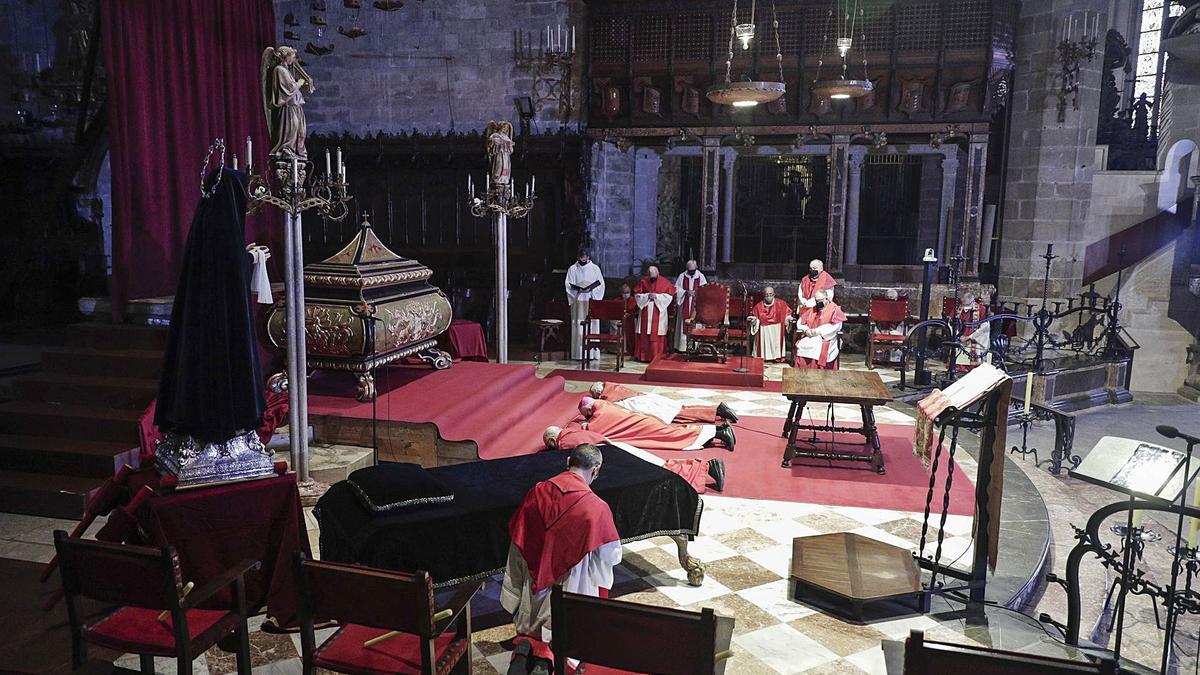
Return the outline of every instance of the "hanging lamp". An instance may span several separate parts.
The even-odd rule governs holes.
[[[782,59],[779,37],[779,25],[776,13],[774,0],[772,0],[772,19],[776,48],[776,57],[779,70],[779,81],[752,80],[748,76],[738,81],[732,81],[732,63],[734,56],[734,42],[736,38],[744,50],[748,50],[755,35],[755,21],[756,0],[752,0],[752,5],[749,23],[738,24],[737,7],[737,0],[734,0],[724,82],[708,87],[707,96],[714,103],[736,107],[750,107],[774,101],[784,95],[786,88],[783,78]]]
[[[848,69],[850,54],[854,45],[854,35],[856,27],[861,27],[861,40],[865,45],[865,28],[862,24],[863,11],[859,5],[859,0],[841,0],[835,0],[835,5],[830,8],[815,79],[810,87],[813,94],[839,100],[861,97],[873,91],[873,85],[866,77],[866,68],[867,64],[865,46],[859,45],[863,55],[862,63],[863,79],[854,79],[849,76]],[[837,78],[821,79],[821,69],[824,64],[831,25],[835,23],[835,10],[837,14],[837,35],[835,43],[842,65],[840,74]]]

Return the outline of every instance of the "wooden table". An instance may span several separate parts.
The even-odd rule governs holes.
[[[782,394],[792,402],[782,433],[788,440],[781,466],[787,468],[794,457],[807,457],[830,460],[857,461],[869,461],[878,474],[886,473],[872,406],[888,404],[894,399],[877,372],[867,371],[784,368]],[[872,448],[872,453],[842,452],[831,449],[827,451],[800,447],[797,442],[797,432],[801,429],[818,431],[861,433]],[[826,424],[804,424],[802,418],[805,406],[810,402],[840,403],[860,406],[863,423],[861,427],[838,426],[836,421]]]
[[[794,538],[793,543],[792,565],[789,577],[790,597],[799,601],[805,591],[833,596],[838,603],[849,603],[851,617],[861,621],[863,604],[887,600],[913,599],[918,610],[924,609],[924,591],[918,567],[910,551],[854,533],[841,532],[829,534]]]

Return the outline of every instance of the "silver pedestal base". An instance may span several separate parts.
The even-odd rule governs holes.
[[[191,436],[173,433],[168,434],[158,445],[156,451],[156,465],[163,474],[176,476],[179,486],[253,479],[274,474],[273,451],[263,446],[254,430],[236,436],[224,442],[203,444]]]

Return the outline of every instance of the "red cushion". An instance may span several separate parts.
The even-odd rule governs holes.
[[[883,333],[873,333],[870,337],[872,341],[879,342],[901,342],[906,340],[906,335],[891,334]]]
[[[161,610],[128,607],[119,609],[83,631],[85,639],[94,644],[123,652],[164,656],[175,656],[176,649],[173,622],[169,616],[163,621],[157,620]],[[199,654],[211,647],[216,641],[235,628],[238,621],[236,614],[221,610],[192,609],[186,612],[189,635],[193,654]]]
[[[688,333],[692,337],[718,339],[721,335],[721,329],[717,328],[694,328]]]
[[[382,675],[390,673],[417,674],[421,673],[420,639],[418,635],[405,633],[368,648],[363,647],[363,642],[391,631],[348,623],[317,649],[314,662],[316,666],[345,673],[360,673],[368,675]],[[463,639],[456,640],[453,631],[449,631],[434,639],[434,653],[436,672],[441,673],[448,672],[466,653],[468,642]]]
[[[746,330],[738,329],[729,329],[727,333],[727,337],[732,338],[745,338],[747,334]]]

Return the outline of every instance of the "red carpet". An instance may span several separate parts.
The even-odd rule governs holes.
[[[688,356],[681,354],[665,354],[656,358],[648,365],[644,376],[646,380],[669,382],[703,386],[720,385],[746,387],[761,387],[763,383],[763,359],[753,357],[739,358],[730,358],[724,363],[700,360],[688,360]],[[735,372],[740,366],[748,370],[743,373]]]
[[[742,416],[736,426],[737,448],[735,452],[712,448],[696,452],[660,451],[653,453],[665,459],[695,457],[722,458],[726,465],[726,486],[724,496],[918,512],[923,512],[928,488],[929,474],[912,452],[913,427],[909,425],[878,425],[887,473],[879,476],[866,462],[839,462],[831,469],[829,461],[795,458],[790,469],[779,467],[786,442],[781,436],[782,418]],[[974,486],[963,470],[956,465],[952,488],[949,514],[973,515]],[[838,434],[839,445],[846,443],[845,449],[863,448],[863,436],[855,434]],[[945,468],[943,463],[934,495],[934,512],[940,512]],[[820,438],[828,440],[828,433],[821,433]]]
[[[636,384],[671,387],[694,387],[698,385],[669,381],[653,380],[641,374],[629,372],[615,372],[607,370],[554,369],[546,377],[556,376],[568,381],[589,382],[601,381],[622,384]],[[704,384],[704,388],[723,390],[738,390],[777,393],[782,392],[782,382],[775,380],[764,380],[761,386],[740,386],[732,384]]]
[[[426,366],[383,368],[377,375],[378,400],[377,404],[378,420],[435,424],[443,438],[454,441],[473,441],[479,446],[481,458],[490,459],[526,454],[541,449],[541,433],[547,426],[564,424],[576,415],[580,394],[565,392],[563,379],[557,377],[537,378],[533,366],[464,361],[455,363],[447,370],[435,371]],[[310,413],[371,419],[372,403],[359,403],[354,397],[354,380],[346,374],[320,372],[310,380]]]

